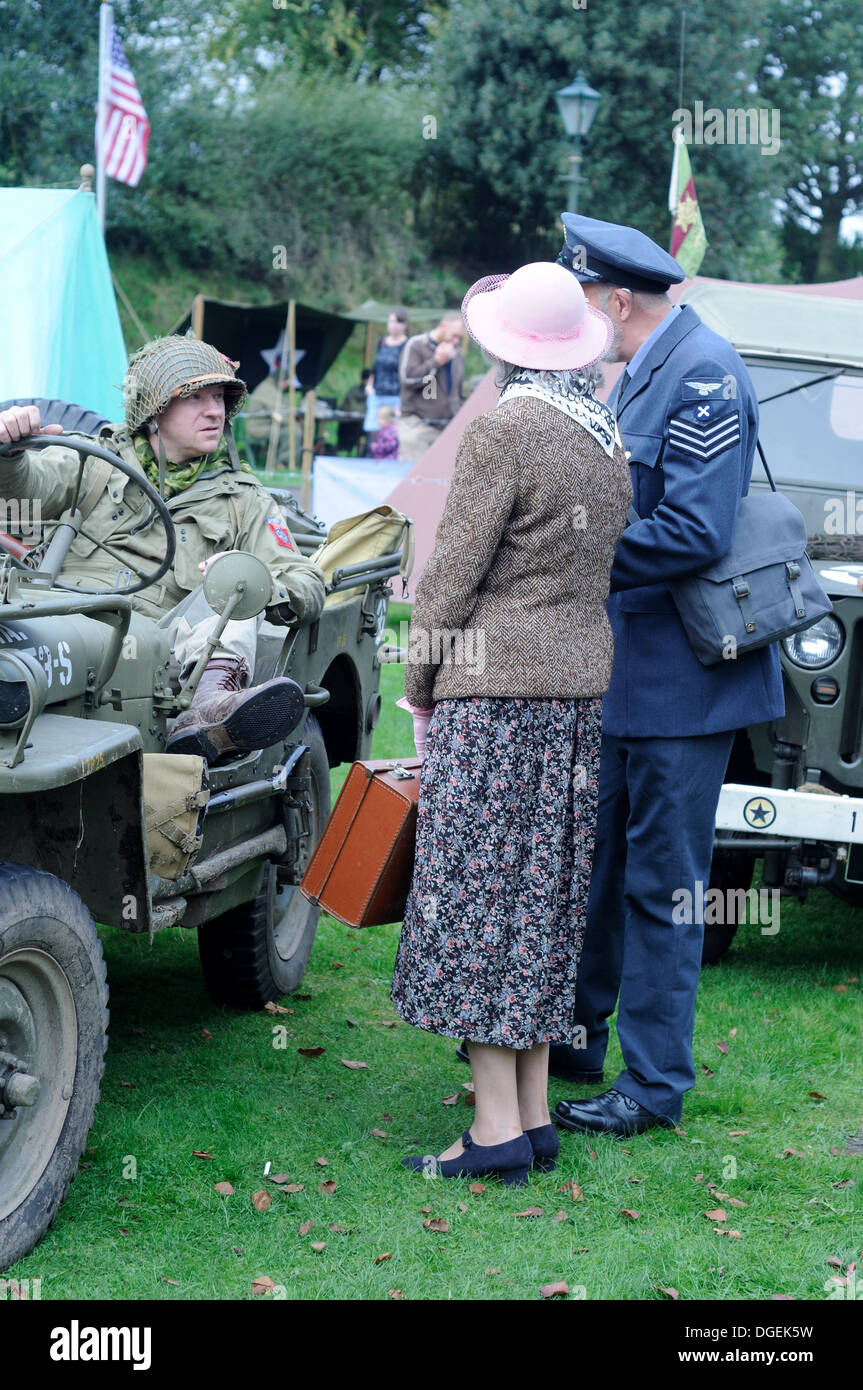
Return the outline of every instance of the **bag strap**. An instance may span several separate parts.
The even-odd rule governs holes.
[[[104,459],[94,459],[86,489],[78,505],[82,521],[87,519],[101,496],[113,470],[113,465]]]

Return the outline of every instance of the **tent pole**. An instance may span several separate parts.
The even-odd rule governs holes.
[[[373,325],[371,321],[366,322],[364,353],[364,367],[369,368],[372,364],[372,333]]]
[[[288,359],[290,390],[289,405],[290,409],[289,422],[289,465],[292,470],[295,466],[295,438],[293,409],[294,405],[294,391],[293,386],[294,372],[295,306],[295,302],[292,298],[288,304],[285,326],[282,337],[282,347],[277,378],[278,398],[279,408],[274,412],[271,421],[266,460],[266,468],[271,471],[275,466],[280,432],[285,376],[286,354]]]
[[[302,476],[300,498],[300,506],[308,510],[311,504],[311,492],[312,466],[314,454],[315,409],[316,399],[315,391],[312,389],[307,392],[304,402],[304,418],[302,464]]]
[[[191,325],[194,336],[199,340],[203,340],[204,322],[204,298],[203,294],[197,293],[194,297],[191,312]]]
[[[97,173],[96,192],[97,212],[101,231],[104,239],[105,223],[106,185],[105,164],[105,132],[108,78],[110,59],[110,49],[112,26],[112,6],[104,2],[100,4],[98,88],[96,132],[96,165]]]

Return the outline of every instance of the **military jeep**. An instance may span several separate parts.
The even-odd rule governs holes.
[[[760,439],[776,485],[803,512],[809,536],[808,551],[822,585],[833,602],[833,613],[779,644],[787,711],[783,719],[738,731],[718,807],[711,885],[726,889],[749,889],[756,861],[761,858],[763,887],[803,898],[810,887],[821,885],[854,905],[863,904],[863,302],[748,286],[704,284],[693,287],[683,296],[708,324],[733,342],[752,376],[759,399]],[[730,947],[738,922],[728,920],[705,927],[705,963],[720,959]],[[751,488],[755,492],[770,487],[756,459]]]
[[[95,922],[152,936],[167,927],[196,928],[205,983],[216,1001],[256,1008],[298,987],[312,948],[319,912],[296,887],[330,811],[329,767],[367,755],[380,707],[379,684],[390,580],[401,569],[401,548],[328,571],[328,602],[315,622],[278,627],[261,622],[254,679],[288,674],[304,690],[304,714],[285,742],[206,769],[199,763],[198,791],[183,804],[192,810],[192,830],[179,837],[186,866],[169,878],[152,871],[153,786],[146,767],[173,762],[163,751],[167,725],[190,701],[195,674],[183,685],[164,632],[130,605],[129,589],[89,593],[65,586],[57,578],[81,517],[76,511],[52,524],[32,550],[0,534],[0,1270],[32,1250],[54,1218],[83,1151],[99,1095],[108,1023],[106,972]],[[261,614],[269,594],[268,571],[257,558],[233,552],[210,566],[204,586],[207,599],[224,621]],[[317,557],[326,531],[287,495],[276,493],[299,551]],[[93,434],[98,423],[75,408],[41,402],[43,419]],[[59,442],[78,450],[82,477],[85,458],[101,451],[82,433],[27,440],[27,448]],[[174,551],[173,523],[156,489],[136,475],[165,531],[167,566]],[[103,450],[111,464],[128,473],[131,465]],[[155,573],[138,577],[138,589],[154,582]]]

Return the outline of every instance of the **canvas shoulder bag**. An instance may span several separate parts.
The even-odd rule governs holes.
[[[804,518],[792,502],[777,490],[759,440],[757,447],[772,491],[743,497],[740,504],[730,551],[694,575],[667,583],[693,652],[704,667],[729,659],[730,652],[739,657],[809,626],[832,611],[832,603],[820,585],[806,551],[807,534]],[[628,515],[630,521],[641,519],[631,506]]]

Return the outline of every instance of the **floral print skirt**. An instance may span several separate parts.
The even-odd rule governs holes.
[[[434,708],[421,775],[415,864],[395,965],[392,998],[401,1017],[426,1031],[524,1050],[543,1042],[570,1042],[574,1031],[576,975],[583,941],[595,833],[602,699],[471,698],[440,701]]]

